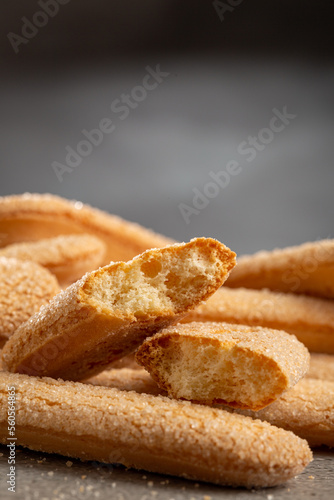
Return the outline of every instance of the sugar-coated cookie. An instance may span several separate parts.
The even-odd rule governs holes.
[[[8,259],[4,257],[0,257],[0,348],[10,338],[19,327],[23,323],[31,317],[42,306],[47,304],[51,298],[57,294],[60,290],[59,285],[56,279],[48,270],[33,262],[26,262],[15,259]]]
[[[252,327],[222,323],[194,323],[173,325],[146,339],[136,352],[136,359],[149,372],[160,388],[166,391],[168,395],[177,399],[184,399],[205,404],[223,403],[232,407],[257,410],[263,408],[275,400],[284,392],[296,384],[309,368],[309,352],[295,337],[284,332],[260,327]]]
[[[8,388],[15,388],[17,410],[15,435],[17,444],[34,450],[60,454],[85,460],[95,460],[111,463],[119,463],[129,467],[225,485],[252,487],[264,487],[282,484],[302,471],[313,458],[307,442],[289,432],[266,423],[217,409],[169,399],[161,396],[155,396],[46,378],[37,378],[24,375],[0,372],[0,442],[8,444]]]
[[[308,371],[306,375],[307,378],[311,378],[316,379],[325,380],[334,382],[334,355],[315,353],[311,353],[310,360],[310,366]]]
[[[221,286],[235,264],[235,253],[216,240],[208,238],[197,238],[188,243],[171,245],[161,249],[148,250],[127,263],[121,262],[113,263],[87,275],[58,295],[27,322],[21,326],[2,350],[3,367],[10,371],[42,376],[60,377],[64,379],[81,380],[103,370],[111,363],[136,350],[145,338],[179,319],[189,310],[205,300]]]
[[[35,262],[46,268],[56,276],[61,286],[66,286],[79,279],[86,273],[98,268],[104,260],[106,247],[103,241],[94,236],[87,234],[77,234],[54,237],[31,242],[13,244],[0,249],[0,257],[15,258],[22,260],[27,260]]]
[[[250,416],[255,419],[259,419],[293,432],[302,438],[307,440],[310,446],[314,447],[324,445],[334,448],[334,382],[330,381],[305,378],[294,387],[269,406],[259,411],[255,412],[247,410],[239,411],[244,415]]]
[[[70,201],[51,194],[26,194],[0,197],[0,246],[4,247],[10,244],[28,241],[34,241],[66,234],[87,233],[99,237],[106,245],[106,252],[103,265],[107,264],[111,261],[127,261],[149,248],[162,247],[174,242],[171,239],[153,232],[137,224],[124,220],[119,217],[89,206],[79,201]]]
[[[243,256],[238,259],[238,264],[225,285],[233,287],[243,287],[256,289],[267,288],[276,291],[307,294],[332,299],[334,298],[334,239],[328,239],[271,251],[261,251],[252,255]]]

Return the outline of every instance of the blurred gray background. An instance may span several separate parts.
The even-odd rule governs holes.
[[[181,241],[200,235],[217,237],[240,254],[333,236],[332,224],[333,210],[334,67],[331,48],[333,8],[324,1],[267,2],[263,1],[196,2],[156,1],[66,1],[5,1],[1,5],[0,25],[2,42],[0,52],[2,59],[0,89],[1,129],[0,140],[1,160],[0,195],[26,192],[48,192],[83,201],[144,225]],[[105,117],[113,121],[114,131],[104,134],[100,144],[88,147],[92,150],[73,168],[66,164],[67,147],[77,150],[81,141],[88,139],[82,132],[95,130]],[[153,69],[158,66],[167,76],[145,96],[140,89],[149,67]],[[281,112],[285,109],[293,118],[278,132],[267,131],[276,109]],[[212,183],[212,171],[224,177],[230,160],[238,162],[237,175],[232,175],[224,187]],[[137,96],[128,107],[128,116],[111,108],[112,103],[130,94]],[[54,170],[54,161],[72,169],[57,176]],[[257,150],[245,153],[248,142],[257,140]]]

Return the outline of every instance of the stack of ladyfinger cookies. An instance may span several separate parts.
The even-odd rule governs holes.
[[[312,459],[311,446],[334,446],[334,239],[237,258],[236,254],[216,239],[199,237],[185,243],[178,243],[142,227],[76,201],[68,201],[52,195],[25,194],[0,198],[0,333],[1,361],[0,384],[0,442],[8,443],[8,389],[16,388],[16,443],[30,449],[89,460],[121,464],[128,467],[230,486],[265,487],[282,484],[302,472]]]

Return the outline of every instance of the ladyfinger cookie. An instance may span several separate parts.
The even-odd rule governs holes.
[[[243,287],[256,289],[267,288],[276,291],[299,293],[333,299],[334,295],[334,238],[315,242],[306,243],[302,245],[269,251],[261,251],[252,255],[241,256],[238,260],[238,264],[225,285],[232,287]]]
[[[332,355],[325,354],[311,353],[310,360],[310,366],[308,371],[306,375],[307,378],[311,378],[316,379],[325,380],[334,382],[334,356]]]
[[[0,246],[4,247],[10,244],[28,241],[33,241],[62,235],[79,233],[88,233],[98,237],[106,243],[106,252],[103,265],[107,264],[111,261],[127,261],[149,248],[162,247],[174,242],[170,239],[155,233],[137,224],[129,222],[120,218],[89,206],[78,201],[71,201],[49,194],[27,194],[4,197],[0,197],[0,231],[1,237]]]
[[[147,371],[138,365],[140,368],[114,368],[106,370],[96,375],[85,380],[84,383],[99,386],[114,388],[127,391],[134,391],[140,394],[163,395],[168,395],[162,391]]]
[[[2,350],[3,367],[9,371],[44,376],[60,377],[66,379],[81,380],[101,371],[112,362],[134,351],[146,337],[175,322],[191,309],[207,298],[221,286],[235,264],[235,254],[221,243],[210,238],[197,238],[188,243],[171,245],[162,249],[148,250],[127,263],[113,263],[87,275],[58,295],[27,322],[21,326]]]
[[[324,445],[334,447],[334,382],[330,381],[305,378],[294,387],[269,406],[259,411],[255,412],[247,410],[240,411],[241,414],[265,421],[282,428],[291,431],[302,438],[307,440],[310,446],[314,447]]]
[[[214,407],[248,416],[252,418],[267,421],[271,424],[293,432],[297,435],[307,440],[311,446],[318,446],[322,445],[334,447],[334,381],[316,380],[307,378],[300,381],[291,389],[274,402],[265,408],[257,412],[249,410],[240,410],[214,404]],[[166,393],[160,389],[146,370],[120,369],[114,369],[105,371],[94,377],[87,379],[86,383],[112,388],[115,387],[121,390],[134,391],[141,393],[156,395],[162,395]]]
[[[34,261],[47,269],[56,276],[61,286],[66,286],[82,277],[84,274],[98,268],[103,262],[106,249],[104,242],[94,236],[87,234],[79,234],[75,235],[67,235],[44,239],[34,242],[20,243],[9,245],[7,247],[0,249],[0,257],[15,258],[22,260]]]
[[[50,299],[58,293],[60,289],[56,278],[46,269],[33,262],[25,262],[14,259],[8,259],[4,257],[0,257],[0,348],[11,337],[21,324],[28,320],[42,306],[48,303]]]
[[[257,410],[265,407],[275,400],[284,392],[296,384],[309,368],[309,354],[306,348],[293,336],[281,331],[223,323],[194,323],[170,326],[161,331],[154,336],[145,340],[136,353],[136,359],[151,375],[160,388],[166,391],[170,397],[188,400],[204,404],[222,403],[232,407]]]
[[[7,427],[8,388],[15,388],[17,406],[15,435],[17,444],[39,451],[56,453],[85,460],[96,460],[109,463],[119,463],[131,468],[140,469],[224,485],[252,487],[263,487],[281,484],[300,473],[312,459],[312,454],[306,442],[292,433],[272,426],[266,422],[254,421],[250,418],[216,409],[179,401],[173,401],[168,398],[128,392],[47,378],[38,378],[2,372],[0,376],[0,434],[2,443],[7,443],[8,432]]]
[[[266,290],[231,289],[224,287],[219,290],[204,304],[189,313],[181,322],[204,321],[223,321],[253,326],[254,325],[283,330],[294,335],[311,351],[329,353],[334,353],[334,304],[331,300],[274,292]]]

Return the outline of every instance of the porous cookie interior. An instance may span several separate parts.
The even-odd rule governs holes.
[[[233,342],[226,341],[223,346],[218,340],[187,337],[159,337],[149,355],[154,361],[153,375],[162,387],[175,397],[210,404],[214,402],[226,403],[230,406],[240,408],[262,408],[274,400],[285,389],[287,382],[286,376],[276,367],[275,361],[257,353],[239,347]],[[146,360],[144,364],[149,368],[150,360]]]
[[[179,252],[166,252],[154,255],[144,254],[141,259],[133,260],[130,265],[122,264],[105,268],[103,272],[96,275],[97,279],[90,280],[84,285],[83,290],[88,300],[100,303],[107,309],[115,310],[125,316],[132,315],[138,318],[148,315],[158,315],[172,312],[176,314],[193,303],[195,294],[203,294],[203,287],[207,287],[211,281],[213,285],[222,264],[215,255],[194,246],[183,250],[181,260]]]

